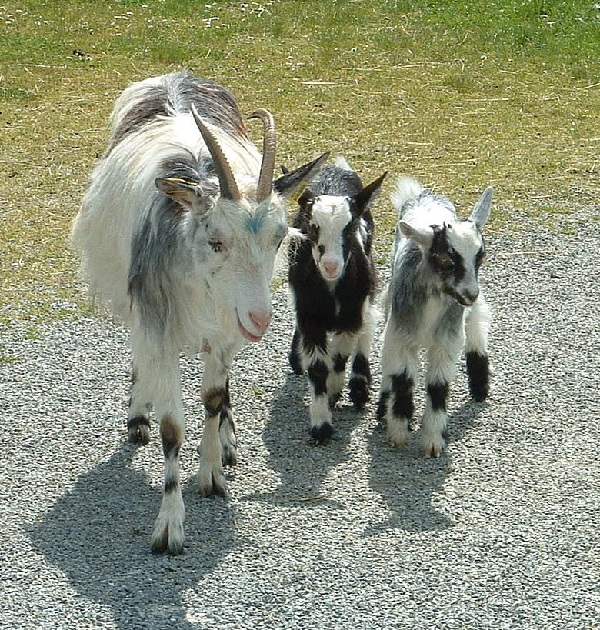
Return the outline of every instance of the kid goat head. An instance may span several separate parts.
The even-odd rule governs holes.
[[[352,254],[345,235],[357,233],[362,242],[366,240],[366,235],[359,223],[379,190],[385,174],[352,196],[324,194],[317,195],[309,190],[305,191],[299,200],[300,211],[306,228],[306,235],[311,244],[314,262],[323,278],[329,282],[335,282],[343,275],[348,259]]]
[[[398,227],[403,236],[412,241],[420,248],[432,272],[432,282],[439,291],[453,298],[462,306],[471,306],[479,296],[478,272],[485,253],[482,229],[490,213],[493,188],[487,187],[475,207],[469,219],[464,221],[446,221],[442,216],[440,222],[429,225],[403,220],[399,221]],[[432,203],[440,203],[440,198],[432,197]],[[435,212],[431,218],[435,219]]]

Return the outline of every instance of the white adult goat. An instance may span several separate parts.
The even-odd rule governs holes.
[[[252,115],[264,121],[263,157],[250,140],[234,98],[224,87],[181,71],[131,84],[117,100],[112,117],[112,133],[107,151],[95,167],[80,211],[74,222],[72,240],[81,255],[83,274],[131,329],[133,374],[128,423],[129,439],[143,444],[149,440],[149,412],[153,405],[160,427],[165,463],[163,499],[152,537],[153,550],[181,554],[184,538],[183,524],[185,511],[179,480],[179,453],[185,436],[179,360],[181,350],[203,353],[205,365],[201,394],[207,415],[200,447],[199,491],[202,496],[227,493],[222,464],[234,464],[237,456],[235,430],[229,399],[228,374],[233,358],[246,341],[260,341],[270,323],[272,311],[270,285],[276,253],[287,232],[284,198],[315,173],[325,159],[320,158],[272,182],[275,156],[275,131],[272,115],[263,109]]]

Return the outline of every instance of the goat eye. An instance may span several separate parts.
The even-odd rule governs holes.
[[[454,268],[455,264],[451,257],[447,256],[438,256],[433,256],[433,260],[435,267],[441,271],[446,272],[450,271]]]
[[[223,252],[224,250],[224,245],[222,241],[217,239],[213,240],[210,240],[209,243],[214,252],[219,253]]]

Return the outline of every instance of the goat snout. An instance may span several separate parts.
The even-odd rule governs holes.
[[[323,276],[327,280],[337,280],[343,272],[343,265],[337,260],[332,260],[330,259],[326,260],[322,259],[320,265],[321,272]]]
[[[238,316],[238,324],[244,338],[249,341],[256,342],[261,340],[269,325],[271,320],[271,311],[262,310],[247,311],[247,317],[243,318]],[[248,323],[243,323],[244,321]]]
[[[252,311],[248,313],[251,320],[258,330],[260,330],[263,334],[269,326],[271,319],[271,311]]]
[[[464,306],[470,306],[475,303],[479,295],[479,289],[473,290],[467,290],[463,292],[460,296],[459,302]]]

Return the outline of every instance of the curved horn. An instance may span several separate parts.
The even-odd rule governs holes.
[[[268,110],[260,108],[249,116],[249,118],[257,118],[263,121],[263,156],[257,188],[256,198],[259,203],[270,197],[272,190],[272,184],[275,166],[276,139],[274,118]]]
[[[221,196],[232,201],[239,201],[241,197],[232,169],[222,149],[213,133],[204,122],[198,113],[193,103],[191,109],[194,119],[212,157],[219,182]]]

